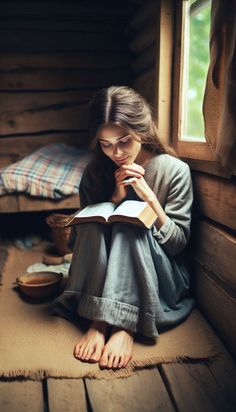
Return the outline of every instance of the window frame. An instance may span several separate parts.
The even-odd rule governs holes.
[[[184,55],[184,44],[183,40],[184,30],[184,20],[183,22],[184,9],[188,0],[173,0],[175,8],[174,48],[173,70],[172,109],[172,125],[171,129],[172,131],[170,140],[178,155],[189,164],[191,168],[224,177],[229,177],[231,176],[221,165],[208,141],[189,140],[185,139],[184,140],[180,139],[181,123],[182,116],[181,107],[182,75],[182,71]]]

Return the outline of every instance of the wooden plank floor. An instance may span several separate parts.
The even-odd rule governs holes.
[[[23,412],[99,412],[103,411],[110,412],[150,412],[154,411],[169,412],[177,411],[182,412],[205,412],[236,411],[236,366],[235,362],[221,341],[216,337],[218,347],[223,354],[212,362],[177,363],[163,364],[154,367],[141,370],[133,376],[108,380],[104,379],[61,379],[49,378],[42,381],[35,381],[20,379],[0,379],[0,412],[10,412],[14,411]]]
[[[161,364],[155,367],[140,370],[135,375],[125,378],[118,378],[109,380],[103,379],[60,379],[50,378],[39,381],[35,381],[24,379],[0,379],[0,412],[99,412],[103,411],[110,412],[150,412],[154,411],[167,412],[177,411],[182,412],[222,412],[236,412],[236,363],[220,339],[215,334],[215,345],[222,354],[211,362],[192,362]]]

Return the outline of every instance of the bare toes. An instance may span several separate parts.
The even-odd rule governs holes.
[[[99,361],[101,357],[102,353],[102,349],[98,347],[96,347],[96,348],[90,357],[90,362],[95,363]]]
[[[124,367],[124,356],[120,356],[120,361],[118,365],[118,368],[120,368]]]
[[[107,367],[108,363],[108,356],[106,352],[104,352],[100,360],[100,362],[99,362],[101,367]]]
[[[114,354],[111,354],[109,357],[108,365],[107,366],[108,368],[112,368],[113,367],[113,363],[115,356]]]
[[[85,359],[85,357],[87,350],[85,346],[81,352],[80,358],[83,360]]]
[[[94,352],[95,350],[94,346],[91,345],[88,350],[87,352],[86,359],[86,360],[90,360],[91,356]]]
[[[81,345],[82,344],[76,344],[74,348],[74,353],[76,356],[79,352]]]
[[[91,347],[86,347],[86,348],[83,355],[83,360],[87,360],[86,361],[89,359],[88,354],[90,350]]]
[[[91,326],[87,332],[80,340],[77,344],[74,349],[74,356],[78,359],[85,361],[97,362],[100,358],[102,353],[102,349],[105,344],[105,338],[106,324],[101,324],[101,322],[93,322],[92,326]]]
[[[117,368],[119,363],[120,357],[119,355],[116,355],[113,362],[113,367],[116,368]]]
[[[75,357],[79,358],[81,353],[83,353],[81,351],[82,347],[77,344],[75,347],[74,352]]]

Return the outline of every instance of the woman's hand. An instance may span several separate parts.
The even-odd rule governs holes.
[[[144,201],[148,202],[153,201],[156,197],[154,193],[151,189],[146,182],[144,178],[145,171],[142,166],[134,163],[130,165],[124,165],[119,168],[115,173],[116,180],[118,188],[125,189],[129,185],[131,185],[135,191],[138,196]]]
[[[156,228],[159,230],[166,220],[167,216],[164,211],[155,194],[149,186],[145,180],[143,176],[145,172],[143,168],[140,169],[140,166],[133,163],[133,165],[131,165],[131,169],[127,166],[122,166],[122,172],[119,172],[119,177],[124,176],[126,177],[132,175],[132,177],[128,177],[128,179],[122,180],[120,181],[119,186],[125,188],[129,185],[131,185],[137,194],[142,200],[147,202],[157,215],[157,219],[155,223]],[[135,169],[135,177],[133,172],[130,171]],[[137,166],[139,166],[137,170]]]
[[[143,177],[137,178],[138,177],[135,177],[131,178],[122,182],[121,185],[124,187],[128,186],[126,185],[131,185],[138,196],[144,201],[149,202],[147,203],[153,202],[156,197],[154,193],[148,185],[144,178]]]
[[[145,170],[139,165],[134,163],[131,165],[123,165],[115,171],[116,183],[116,188],[112,196],[117,195],[118,202],[122,202],[122,201],[126,195],[127,186],[130,185],[132,186],[136,193],[142,200],[147,202],[157,214],[158,218],[155,224],[158,230],[165,223],[167,216],[164,211],[155,194],[144,179]],[[115,198],[112,197],[112,201],[116,204]]]
[[[115,174],[116,186],[111,199],[114,203],[120,203],[126,197],[127,193],[127,187],[121,184],[126,179],[131,177],[135,177],[139,178],[143,176],[145,172],[145,170],[139,165],[134,163],[131,165],[123,165],[115,171]]]

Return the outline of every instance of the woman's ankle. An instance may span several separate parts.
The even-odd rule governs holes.
[[[119,331],[123,331],[130,335],[130,336],[134,338],[135,332],[132,331],[121,327],[117,326],[114,325],[112,328],[112,332],[114,333]]]

